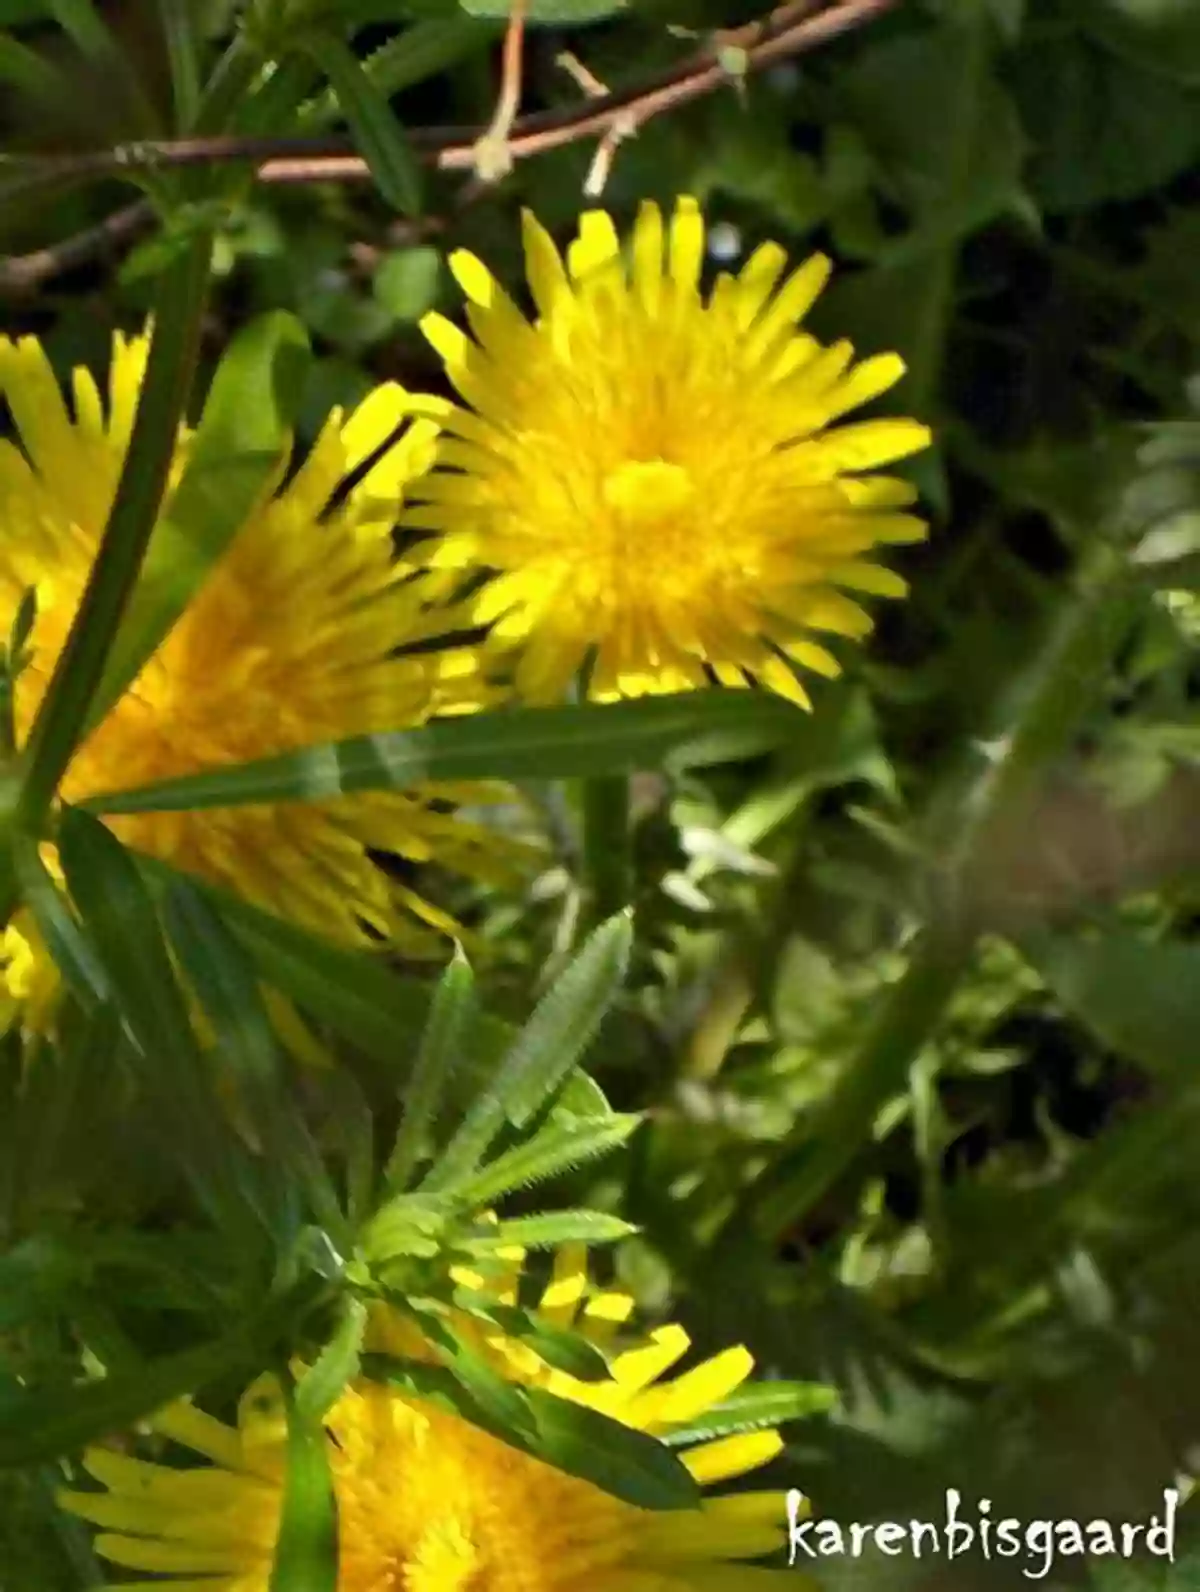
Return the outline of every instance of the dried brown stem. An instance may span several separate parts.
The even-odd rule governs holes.
[[[519,113],[523,79],[524,55],[524,37],[527,0],[511,0],[511,8],[503,47],[501,89],[491,123],[474,146],[472,166],[478,177],[486,182],[498,181],[508,174],[513,163],[510,148],[510,138]]]

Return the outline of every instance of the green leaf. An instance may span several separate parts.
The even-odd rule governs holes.
[[[269,1592],[336,1592],[338,1577],[338,1540],[336,1500],[329,1463],[330,1440],[318,1418],[302,1407],[298,1394],[287,1397],[287,1468],[279,1530],[269,1584]]]
[[[95,1382],[50,1388],[26,1387],[0,1390],[0,1467],[35,1463],[68,1454],[101,1437],[128,1428],[159,1407],[218,1378],[255,1369],[256,1351],[243,1328],[220,1340],[142,1364]]]
[[[0,33],[0,82],[6,82],[27,95],[53,100],[65,91],[64,78],[41,55],[3,33]]]
[[[638,1232],[637,1226],[613,1215],[585,1209],[556,1211],[505,1220],[465,1240],[462,1246],[470,1253],[489,1253],[508,1246],[518,1246],[534,1249],[575,1242],[591,1245],[617,1242]],[[542,1136],[532,1143],[537,1144]]]
[[[480,1313],[510,1336],[531,1348],[550,1366],[585,1381],[603,1380],[608,1374],[608,1363],[601,1351],[580,1334],[550,1325],[538,1317],[536,1312],[499,1304],[491,1296],[479,1295]],[[473,1303],[472,1295],[461,1292],[455,1294],[455,1303],[469,1310]]]
[[[101,61],[111,61],[120,57],[121,52],[110,30],[91,0],[46,0],[46,8],[83,54]]]
[[[60,827],[59,850],[70,894],[105,968],[114,1000],[131,1041],[127,1053],[139,1084],[158,1115],[163,1135],[174,1145],[202,1203],[227,1233],[246,1234],[248,1207],[255,1203],[245,1158],[234,1152],[232,1139],[214,1097],[203,1058],[170,961],[150,896],[130,856],[100,822],[75,809],[65,810]]]
[[[519,1188],[523,1188],[577,1167],[619,1148],[644,1119],[638,1114],[612,1115],[598,1119],[579,1119],[551,1124],[531,1140],[500,1155],[473,1176],[438,1161],[429,1180],[431,1188],[453,1192],[457,1198],[472,1206],[486,1205]]]
[[[20,815],[27,832],[41,833],[43,819],[87,722],[106,658],[135,585],[163,497],[197,360],[212,248],[212,234],[201,230],[163,275],[156,295],[154,328],[128,449],[98,553],[68,634],[43,697],[25,749]]]
[[[1157,582],[1166,584],[1162,567],[1200,554],[1200,421],[1182,421],[1154,426],[1150,439],[1137,451],[1139,470],[1125,490],[1122,503],[1123,530],[1135,544],[1130,554],[1133,564],[1149,568]]]
[[[392,252],[384,257],[375,274],[373,288],[374,297],[398,321],[415,322],[436,303],[441,273],[441,256],[437,250],[425,245]]]
[[[89,811],[115,814],[323,798],[372,789],[404,789],[422,781],[484,778],[555,779],[624,773],[663,766],[675,769],[751,755],[785,743],[806,718],[800,709],[769,693],[713,690],[613,703],[507,710],[444,720],[413,730],[350,739],[127,791],[106,793],[85,803]]]
[[[1030,33],[1016,63],[1014,86],[1034,151],[1029,170],[1034,191],[1048,209],[1070,213],[1109,201],[1132,199],[1167,182],[1194,161],[1200,151],[1200,100],[1194,92],[1119,58],[1081,32],[1060,31],[1043,35]]]
[[[559,1399],[540,1388],[530,1388],[525,1393],[537,1423],[537,1457],[637,1507],[656,1511],[698,1509],[700,1501],[699,1488],[685,1467],[661,1440],[626,1426],[588,1408]]]
[[[401,1194],[386,1202],[375,1212],[362,1234],[360,1247],[371,1262],[385,1261],[400,1257],[432,1258],[442,1250],[447,1226],[447,1208],[440,1202],[421,1199],[418,1195]]]
[[[1200,1022],[1200,945],[1181,941],[1153,941],[1116,927],[1095,938],[1042,934],[1026,938],[1022,948],[1062,1005],[1107,1046],[1157,1072],[1188,1077],[1195,1073]]]
[[[21,834],[13,844],[13,860],[23,902],[31,911],[39,931],[56,965],[84,1008],[90,1011],[110,998],[109,981],[101,959],[73,914],[69,904],[45,865],[36,842]]]
[[[157,0],[157,11],[170,65],[176,128],[183,130],[190,129],[200,104],[199,55],[196,18],[192,4],[179,4],[177,0]]]
[[[995,69],[991,28],[978,16],[962,15],[955,24],[869,40],[857,61],[843,74],[838,85],[858,129],[913,214],[913,228],[883,250],[879,263],[893,269],[933,250],[944,249],[1014,206],[1020,194],[1024,146],[1017,112]]]
[[[195,1049],[195,1040],[162,939],[152,903],[133,864],[118,840],[98,821],[72,808],[63,813],[58,845],[70,893],[102,956],[115,996],[136,1043],[161,1066],[178,1049]]]
[[[813,1383],[772,1381],[744,1387],[685,1426],[674,1428],[662,1438],[672,1448],[704,1442],[744,1432],[767,1428],[825,1413],[837,1403],[837,1394],[833,1388]]]
[[[109,85],[119,86],[136,119],[134,130],[150,136],[160,135],[166,131],[135,67],[131,56],[111,29],[95,0],[47,0],[47,8],[84,58],[102,72]]]
[[[365,1301],[348,1295],[342,1301],[338,1326],[330,1341],[298,1382],[295,1391],[296,1410],[302,1418],[314,1424],[319,1423],[341,1394],[346,1385],[358,1375],[361,1361],[361,1351],[368,1318],[368,1308]]]
[[[52,1317],[60,1311],[65,1297],[86,1280],[86,1268],[77,1256],[46,1234],[26,1238],[0,1257],[0,1331],[8,1333],[41,1316]]]
[[[426,1149],[426,1139],[434,1126],[449,1078],[462,1057],[469,1029],[476,1012],[473,973],[458,947],[453,960],[446,970],[436,990],[411,1077],[403,1095],[403,1116],[384,1177],[389,1190],[398,1191],[404,1187]]]
[[[512,1401],[506,1396],[494,1409],[481,1404],[475,1395],[483,1380],[470,1389],[445,1366],[417,1364],[375,1355],[363,1357],[366,1375],[421,1397],[434,1400],[520,1449],[637,1507],[656,1510],[695,1509],[700,1503],[699,1489],[684,1466],[661,1440],[537,1388],[518,1389],[520,1409],[520,1424],[507,1425],[498,1412]],[[496,1392],[490,1383],[485,1398]]]
[[[522,1388],[510,1382],[467,1344],[458,1335],[440,1316],[427,1312],[417,1312],[420,1329],[440,1351],[447,1367],[485,1417],[489,1429],[501,1433],[520,1446],[526,1448],[535,1435],[535,1424]]]
[[[1076,0],[1075,11],[1082,25],[1123,58],[1182,83],[1200,87],[1200,11],[1193,0]]]
[[[170,941],[183,972],[212,1023],[221,1054],[228,1062],[262,1126],[279,1106],[284,1079],[275,1038],[246,956],[210,904],[187,880],[173,881],[163,899],[163,919]]]
[[[515,1040],[486,1092],[477,1097],[456,1134],[422,1186],[432,1189],[446,1188],[475,1168],[505,1120],[519,1129],[531,1122],[583,1054],[624,979],[632,941],[630,918],[622,914],[598,928],[541,1001]]]
[[[303,1190],[319,1220],[345,1244],[350,1238],[333,1186],[295,1100],[287,1090],[279,1049],[248,955],[203,895],[182,877],[169,885],[162,902],[163,921],[182,974],[191,986],[213,1028],[220,1067],[232,1075],[265,1155],[264,1175],[272,1188],[279,1233],[286,1234],[295,1215],[295,1196]]]
[[[340,947],[271,915],[236,896],[141,855],[137,861],[148,878],[165,883],[185,877],[215,909],[252,958],[265,981],[290,998],[313,1018],[343,1035],[383,1070],[390,1093],[410,1051],[414,1055],[431,1010],[433,987],[420,980],[402,977],[374,958]],[[465,1047],[464,1064],[450,1084],[453,1101],[463,1109],[473,1092],[491,1080],[503,1051],[513,1042],[514,1030],[507,1024],[477,1009]],[[580,1116],[604,1116],[609,1106],[597,1085],[580,1071],[566,1082],[556,1107]]]
[[[309,345],[303,326],[292,314],[274,311],[237,332],[217,369],[182,477],[152,535],[143,570],[113,646],[90,716],[94,724],[122,694],[183,612],[254,511],[263,503],[277,480],[290,442],[290,426],[307,367]]]
[[[443,72],[464,57],[475,53],[499,35],[500,30],[494,23],[473,19],[454,9],[450,13],[421,19],[385,43],[362,61],[362,69],[381,95],[390,96],[427,78]],[[339,106],[335,95],[328,92],[304,108],[300,117],[302,127],[321,126],[338,117]]]
[[[332,34],[322,34],[307,46],[308,52],[327,74],[353,138],[384,198],[402,213],[413,216],[420,214],[422,195],[421,172],[403,129],[393,114],[387,100],[345,42]]]

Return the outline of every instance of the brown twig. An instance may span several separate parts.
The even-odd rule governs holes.
[[[87,263],[97,257],[131,242],[151,228],[155,212],[148,201],[142,199],[116,211],[100,222],[57,243],[23,255],[0,259],[0,293],[15,294],[31,292],[52,277]]]
[[[897,7],[902,0],[790,0],[756,23],[725,32],[671,67],[638,82],[567,108],[535,113],[513,120],[506,149],[514,163],[587,138],[612,142],[614,130],[641,126],[657,115],[692,102],[730,82],[729,51],[739,52],[739,77],[828,43]],[[48,177],[110,176],[169,167],[236,162],[255,164],[257,180],[268,184],[368,180],[368,167],[345,137],[285,137],[251,138],[230,135],[132,143],[81,155],[45,157],[34,166]],[[421,161],[439,169],[477,171],[479,142],[487,137],[489,128],[429,127],[409,130],[409,138]],[[67,264],[78,263],[108,240],[92,229],[47,250],[0,262],[0,287],[28,280],[41,280],[66,266],[53,263],[65,254]],[[128,228],[131,212],[121,211],[109,221]],[[510,29],[508,51],[519,50],[519,29]]]

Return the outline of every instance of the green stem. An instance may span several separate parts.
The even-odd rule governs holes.
[[[809,1120],[772,1168],[753,1187],[726,1231],[744,1234],[747,1221],[771,1235],[802,1218],[854,1161],[885,1101],[904,1086],[913,1061],[932,1036],[963,975],[970,967],[981,922],[981,879],[999,827],[1009,823],[1038,780],[1067,747],[1080,722],[1099,697],[1140,600],[1120,547],[1100,539],[1078,575],[1075,594],[1056,618],[1035,661],[1008,696],[1000,734],[992,739],[989,765],[961,785],[947,812],[933,813],[932,835],[951,837],[938,847],[946,859],[935,882],[930,920],[914,944],[907,971],[892,990],[855,1060],[848,1067],[815,1122]]]
[[[623,909],[630,900],[632,875],[629,818],[629,789],[627,777],[590,778],[582,782],[583,838],[583,868],[587,900],[580,927],[585,932]]]
[[[16,815],[21,829],[37,834],[84,728],[117,629],[137,579],[161,503],[195,369],[210,266],[212,235],[206,230],[193,237],[163,273],[155,309],[152,342],[129,447],[102,542],[79,607],[29,737],[23,761],[24,778]]]

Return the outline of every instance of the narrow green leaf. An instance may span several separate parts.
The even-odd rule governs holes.
[[[324,798],[371,789],[404,789],[422,781],[491,778],[546,780],[626,773],[665,766],[675,769],[750,755],[783,744],[807,721],[800,709],[769,693],[713,690],[611,703],[513,709],[439,721],[417,729],[350,739],[89,799],[85,806],[98,813],[126,813]]]
[[[505,1431],[477,1402],[458,1378],[445,1365],[411,1361],[378,1354],[362,1356],[362,1371],[364,1376],[383,1385],[399,1388],[406,1393],[459,1416],[493,1435],[503,1438]]]
[[[362,1235],[361,1248],[372,1263],[382,1262],[401,1256],[431,1258],[442,1250],[447,1221],[445,1204],[423,1199],[419,1196],[402,1194],[383,1205],[372,1217]]]
[[[447,968],[434,996],[413,1071],[404,1093],[402,1119],[385,1174],[387,1188],[397,1191],[403,1188],[424,1152],[427,1137],[433,1127],[450,1075],[461,1058],[475,1009],[473,973],[458,947],[453,960]]]
[[[0,1390],[0,1467],[35,1463],[67,1454],[111,1432],[123,1430],[172,1399],[194,1391],[217,1378],[255,1369],[257,1351],[242,1328],[227,1337],[90,1383],[50,1388],[24,1387]]]
[[[46,0],[47,9],[84,55],[96,60],[110,60],[121,53],[113,35],[91,0]]]
[[[449,1191],[470,1206],[484,1206],[517,1189],[527,1187],[611,1152],[625,1141],[643,1120],[639,1115],[612,1115],[599,1119],[579,1119],[570,1122],[552,1123],[529,1141],[502,1154],[473,1176],[464,1168],[461,1172],[439,1160],[427,1182],[430,1188]]]
[[[502,1221],[465,1241],[463,1247],[470,1253],[491,1253],[508,1245],[534,1249],[575,1242],[591,1245],[619,1242],[637,1232],[636,1226],[610,1214],[584,1209],[549,1212]],[[540,1142],[544,1135],[540,1135],[529,1148]]]
[[[659,1439],[537,1388],[519,1389],[520,1418],[516,1420],[515,1403],[506,1395],[498,1405],[482,1404],[477,1396],[487,1378],[470,1387],[447,1366],[421,1365],[374,1355],[364,1357],[363,1371],[373,1379],[405,1389],[419,1397],[433,1399],[523,1451],[638,1507],[657,1510],[694,1509],[700,1504],[699,1488],[677,1456]],[[515,1413],[511,1424],[504,1417],[511,1403]],[[497,1392],[489,1381],[485,1399]]]
[[[39,931],[60,972],[85,1009],[92,1009],[110,999],[109,981],[101,959],[74,915],[65,897],[45,865],[36,842],[27,836],[18,834],[14,842],[12,856],[22,900],[32,913]]]
[[[608,1375],[608,1363],[603,1353],[580,1334],[552,1326],[538,1318],[535,1312],[523,1310],[514,1306],[497,1305],[489,1296],[479,1296],[486,1304],[485,1315],[509,1335],[530,1347],[549,1365],[581,1380],[588,1381],[604,1380]]]
[[[324,1071],[314,1085],[326,1111],[325,1139],[330,1157],[340,1163],[344,1180],[347,1218],[352,1230],[365,1219],[377,1202],[375,1122],[371,1107],[350,1069],[335,1067]]]
[[[609,1494],[643,1509],[662,1511],[699,1508],[700,1489],[679,1459],[660,1439],[624,1425],[593,1410],[555,1397],[541,1388],[529,1388],[525,1394],[537,1422],[537,1456],[564,1471],[596,1485]]]
[[[520,1128],[530,1122],[581,1057],[623,981],[633,936],[629,917],[620,914],[596,930],[552,988],[543,997],[505,1057],[487,1092],[478,1096],[426,1183],[431,1188],[445,1188],[475,1168],[505,1120]]]
[[[663,1436],[663,1441],[673,1448],[686,1446],[744,1432],[768,1428],[825,1413],[837,1403],[837,1390],[820,1384],[772,1381],[747,1386],[684,1426],[674,1428]]]
[[[307,334],[295,315],[279,311],[261,317],[237,333],[217,369],[181,479],[151,537],[145,563],[116,638],[89,718],[94,725],[124,692],[176,622],[255,509],[265,501],[276,482],[290,443],[290,427],[309,355]]]
[[[66,809],[60,825],[59,850],[71,896],[105,968],[112,993],[131,1043],[127,1053],[140,1085],[160,1117],[164,1134],[175,1147],[201,1201],[222,1228],[241,1237],[246,1232],[248,1204],[254,1203],[245,1157],[234,1153],[234,1143],[212,1093],[203,1058],[166,949],[153,904],[133,862],[120,843],[98,821],[75,809]]]
[[[29,95],[53,100],[65,93],[65,84],[61,74],[37,53],[4,33],[0,33],[0,80]]]
[[[536,1427],[523,1390],[496,1371],[443,1321],[428,1312],[417,1312],[420,1329],[442,1353],[447,1367],[486,1417],[491,1429],[507,1436],[509,1440],[524,1448],[535,1437]]]
[[[108,970],[111,986],[136,1043],[155,1056],[159,1065],[176,1050],[195,1048],[195,1038],[161,936],[153,906],[133,864],[118,840],[98,821],[72,808],[63,813],[58,846],[70,892]]]
[[[279,1531],[268,1588],[270,1592],[336,1592],[338,1577],[338,1530],[336,1501],[329,1464],[329,1438],[319,1420],[301,1407],[298,1396],[287,1395],[288,1436],[287,1441],[287,1469]]]
[[[76,1255],[47,1234],[30,1236],[0,1257],[0,1331],[7,1333],[43,1315],[50,1319],[61,1310],[64,1296],[87,1279],[87,1268]]]
[[[501,30],[493,23],[470,18],[456,9],[447,15],[419,20],[385,43],[361,62],[363,70],[381,96],[390,96],[427,78],[441,73],[461,59],[476,52],[499,35]],[[325,125],[339,115],[339,105],[335,95],[328,92],[303,109],[300,120],[305,129]]]
[[[181,968],[212,1023],[222,1056],[229,1064],[261,1124],[278,1108],[284,1081],[277,1044],[248,960],[219,916],[190,882],[180,878],[169,887],[162,902],[164,925]]]
[[[209,901],[252,957],[263,978],[313,1017],[341,1034],[382,1068],[391,1089],[407,1054],[415,1052],[429,1015],[434,989],[424,982],[399,976],[377,960],[330,943],[237,897],[140,854],[137,861],[147,877],[162,883],[185,877]],[[460,1075],[450,1081],[452,1102],[460,1104],[474,1089],[483,1087],[495,1074],[501,1055],[515,1036],[510,1025],[476,1009]],[[581,1117],[600,1117],[608,1111],[607,1101],[594,1081],[578,1070],[566,1083],[555,1108]]]
[[[134,586],[149,542],[168,477],[196,363],[211,260],[212,234],[206,230],[198,232],[161,278],[156,299],[154,330],[129,446],[98,555],[29,736],[24,759],[25,777],[19,806],[24,829],[39,834],[45,814],[84,728],[109,650]]]
[[[200,102],[199,51],[193,5],[175,0],[157,0],[157,9],[170,65],[176,128],[186,132],[193,124]]]
[[[326,73],[353,138],[384,198],[404,214],[415,216],[421,212],[421,171],[401,125],[393,114],[386,97],[375,84],[345,41],[331,34],[321,34],[307,46],[308,51]]]
[[[353,1296],[346,1296],[342,1302],[339,1322],[333,1337],[298,1383],[295,1390],[295,1402],[298,1413],[305,1419],[315,1424],[321,1421],[348,1383],[358,1375],[362,1345],[367,1325],[368,1309],[364,1301]]]
[[[164,925],[181,971],[194,992],[214,1030],[218,1065],[231,1073],[265,1155],[264,1178],[272,1190],[278,1233],[283,1236],[297,1217],[296,1196],[303,1191],[316,1218],[344,1243],[349,1236],[334,1187],[294,1099],[288,1090],[278,1046],[249,957],[202,894],[181,877],[170,884],[161,903]]]

